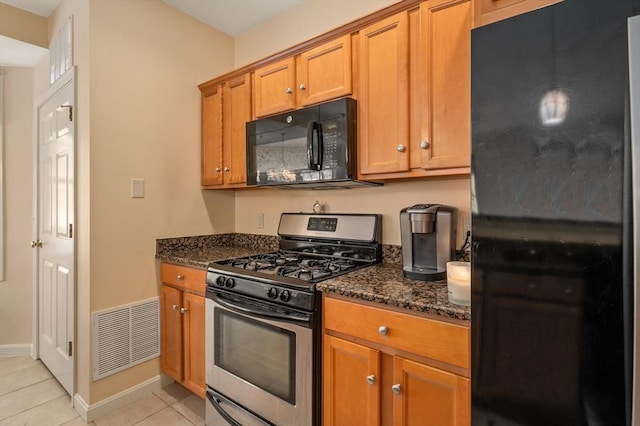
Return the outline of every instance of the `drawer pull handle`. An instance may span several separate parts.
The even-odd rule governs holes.
[[[184,276],[179,274],[176,277],[177,280],[180,281],[184,280]]]
[[[178,305],[174,304],[172,306],[172,310],[177,311],[179,307]]]
[[[400,384],[396,384],[392,386],[392,391],[395,395],[399,395],[401,392],[401,386]]]
[[[375,382],[375,375],[368,375],[366,378],[366,380],[369,385],[373,385]]]
[[[182,307],[181,309],[180,307],[180,312],[181,314],[185,314],[187,312],[187,308]]]
[[[378,330],[379,334],[383,336],[387,335],[388,333],[388,328],[385,326],[380,326]]]

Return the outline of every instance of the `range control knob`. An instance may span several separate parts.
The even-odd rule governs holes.
[[[219,286],[224,286],[225,282],[225,278],[222,276],[218,276],[215,281],[215,283]]]
[[[235,285],[235,280],[232,278],[228,278],[224,283],[225,287],[229,288],[233,288]]]
[[[274,299],[276,299],[278,296],[278,292],[277,288],[273,287],[270,287],[268,290],[267,294],[269,298]]]
[[[284,302],[290,301],[289,300],[291,296],[290,292],[287,290],[283,290],[280,294],[280,300]]]

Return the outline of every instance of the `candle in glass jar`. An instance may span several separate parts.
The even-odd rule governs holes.
[[[451,303],[465,306],[469,306],[471,293],[470,288],[470,262],[456,262],[447,262],[447,282],[448,298]]]

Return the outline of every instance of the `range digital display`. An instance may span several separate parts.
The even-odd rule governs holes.
[[[308,222],[307,230],[312,231],[336,232],[336,230],[338,219],[336,218],[311,217]]]

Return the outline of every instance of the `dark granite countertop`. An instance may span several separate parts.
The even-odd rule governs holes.
[[[382,304],[459,320],[471,320],[471,315],[470,307],[461,306],[453,304],[448,301],[446,280],[428,282],[408,279],[403,276],[401,264],[393,263],[383,263],[365,268],[316,284],[319,290],[326,293],[331,293]]]
[[[471,320],[470,307],[459,306],[448,302],[446,280],[427,282],[408,279],[402,275],[401,252],[397,246],[383,246],[383,258],[385,262],[355,271],[317,284],[317,289],[328,294],[332,293],[381,304],[458,320]],[[219,234],[215,235],[160,239],[156,240],[156,260],[200,268],[206,268],[210,262],[278,250],[278,238],[272,236],[241,234]]]
[[[210,262],[252,255],[276,250],[278,246],[278,238],[271,236],[240,234],[218,234],[211,235],[160,239],[156,240],[156,259],[166,262],[174,263],[201,268],[206,268]]]

